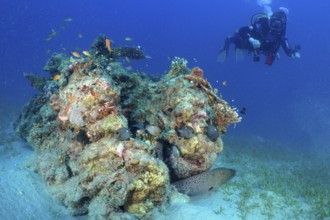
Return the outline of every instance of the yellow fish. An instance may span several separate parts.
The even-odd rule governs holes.
[[[56,81],[60,79],[61,77],[61,75],[60,74],[56,74],[55,76],[54,74],[53,80]]]
[[[82,53],[87,56],[91,56],[92,55],[88,52],[90,51],[84,50]]]
[[[71,52],[71,53],[74,57],[79,58],[81,57],[79,53],[74,51]]]
[[[126,37],[125,36],[125,40],[128,41],[132,41],[133,39],[134,38]]]
[[[110,39],[106,38],[106,43],[105,41],[106,45],[106,46],[110,54],[112,52]]]
[[[125,58],[126,62],[130,63],[131,62],[129,58],[126,56]]]

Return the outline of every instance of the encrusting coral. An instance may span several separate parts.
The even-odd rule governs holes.
[[[122,53],[129,53],[139,59],[145,56],[134,49],[122,48],[109,52],[105,47],[103,34],[94,42],[91,56],[70,59],[63,55],[55,54],[45,67],[52,75],[59,74],[56,80],[38,80],[34,77],[29,78],[42,83],[37,88],[43,88],[38,96],[32,99],[23,110],[16,124],[16,132],[33,146],[37,155],[36,168],[47,184],[51,193],[68,207],[73,215],[88,214],[92,218],[106,219],[118,217],[129,219],[141,218],[146,219],[150,217],[154,208],[159,208],[166,204],[172,192],[171,181],[186,178],[209,170],[224,147],[220,135],[216,134],[219,130],[225,132],[226,126],[240,121],[236,111],[223,100],[217,96],[212,87],[204,77],[203,69],[196,67],[191,70],[187,67],[187,61],[181,58],[174,58],[170,71],[160,79],[156,80],[142,73],[129,73],[118,60]],[[118,54],[112,53],[119,50]]]

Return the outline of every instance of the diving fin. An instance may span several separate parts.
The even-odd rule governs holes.
[[[235,49],[235,55],[236,61],[240,60],[244,60],[244,51],[240,49],[236,48]]]
[[[222,48],[224,49],[221,49],[217,55],[217,61],[223,63],[226,61],[228,52],[228,49]]]

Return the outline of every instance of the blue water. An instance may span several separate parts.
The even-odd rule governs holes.
[[[64,52],[68,54],[78,48],[88,49],[96,37],[101,33],[105,34],[114,41],[114,45],[141,46],[146,54],[153,58],[142,61],[135,61],[130,64],[135,68],[151,74],[162,74],[169,69],[171,60],[176,56],[188,59],[190,68],[200,66],[213,86],[219,89],[224,99],[238,108],[246,107],[247,111],[241,123],[229,130],[230,135],[252,134],[292,144],[303,149],[313,150],[314,144],[323,145],[328,144],[330,109],[329,89],[330,77],[330,43],[329,32],[330,28],[329,1],[274,1],[269,5],[274,11],[282,5],[290,10],[287,31],[287,36],[292,45],[301,44],[301,60],[293,60],[280,51],[281,57],[271,67],[262,63],[253,63],[251,55],[242,61],[235,61],[233,52],[225,64],[216,62],[216,55],[227,35],[233,34],[236,29],[249,23],[251,15],[257,12],[261,12],[265,9],[254,0],[216,0],[200,1],[194,0],[176,1],[172,0],[162,1],[147,0],[141,1],[131,0],[109,1],[104,0],[94,1],[83,0],[79,1],[66,0],[48,1],[24,0],[2,0],[0,10],[0,102],[11,101],[23,106],[35,92],[23,76],[24,72],[50,76],[42,70],[45,63],[53,52]],[[58,33],[51,41],[45,41],[53,28]],[[228,85],[224,88],[220,82],[226,80]],[[125,41],[125,37],[131,37],[134,41]],[[63,22],[68,18],[72,18],[72,22]]]

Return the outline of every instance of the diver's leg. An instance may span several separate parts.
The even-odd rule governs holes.
[[[228,36],[225,40],[223,48],[219,51],[217,56],[217,60],[223,62],[226,60],[229,50],[230,45],[231,43],[235,43],[235,41],[234,37],[230,36]]]
[[[225,41],[224,46],[222,50],[230,51],[229,50],[230,43],[231,44],[236,44],[236,37],[234,36],[228,36]]]

